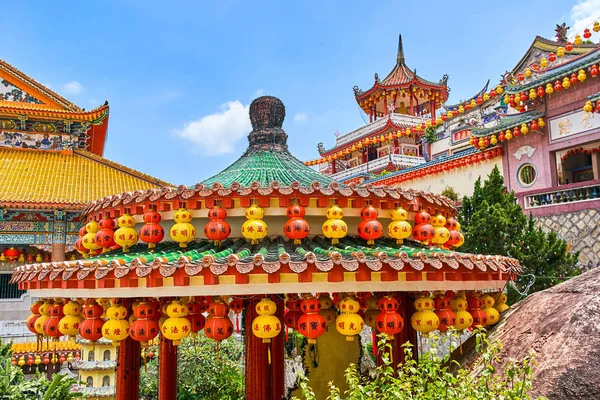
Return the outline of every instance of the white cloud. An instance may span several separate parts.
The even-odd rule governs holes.
[[[80,94],[83,90],[84,89],[82,85],[78,82],[76,81],[72,81],[70,82],[69,82],[63,86],[62,90],[65,94],[72,95],[76,95]]]
[[[234,100],[220,106],[220,111],[203,117],[197,120],[187,123],[182,130],[174,131],[177,135],[192,142],[204,155],[219,155],[233,152],[236,143],[250,132],[251,126],[248,111],[250,106],[244,106],[240,101]]]
[[[255,97],[259,97],[263,95],[264,94],[264,90],[262,89],[258,89],[254,94]]]
[[[308,119],[308,114],[305,112],[301,112],[294,115],[294,121],[299,123],[304,122]]]
[[[585,28],[589,28],[591,30],[593,22],[600,18],[600,0],[581,0],[572,7],[570,16],[572,23],[569,32],[569,38],[572,39],[577,34],[582,35]]]

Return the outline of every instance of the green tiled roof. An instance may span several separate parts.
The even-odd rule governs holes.
[[[495,126],[488,128],[475,128],[471,130],[472,135],[476,137],[483,137],[498,133],[501,131],[512,128],[539,118],[543,116],[545,113],[534,110],[528,112],[511,115],[504,118]]]
[[[589,96],[588,95],[588,100],[589,100],[593,102],[599,100],[600,100],[600,92],[597,93]]]
[[[316,181],[325,186],[334,181],[331,178],[327,177],[308,167],[302,162],[294,157],[287,151],[278,151],[258,150],[256,151],[248,151],[241,157],[231,165],[221,172],[214,176],[203,181],[203,184],[208,185],[218,182],[227,187],[236,182],[244,186],[248,186],[254,182],[259,182],[262,187],[270,185],[274,180],[285,186],[289,186],[292,182],[296,181],[304,185],[309,185]]]
[[[510,94],[518,93],[539,87],[549,83],[554,83],[557,79],[561,79],[570,74],[575,73],[581,69],[585,69],[590,66],[600,61],[600,48],[584,55],[574,60],[545,71],[539,75],[533,80],[520,85],[507,85],[505,89],[505,93]]]
[[[257,181],[261,187],[267,187],[276,181],[285,186],[290,186],[294,181],[307,186],[315,182],[327,185],[334,181],[310,168],[290,154],[287,145],[287,134],[283,131],[282,126],[285,115],[285,107],[279,99],[271,96],[263,96],[254,100],[250,106],[250,117],[253,129],[248,136],[249,146],[245,153],[236,161],[220,173],[202,182],[205,186],[219,183],[229,187],[234,181],[243,186],[248,186]]]

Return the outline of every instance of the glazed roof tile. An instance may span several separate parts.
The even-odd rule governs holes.
[[[94,387],[78,386],[74,392],[83,394],[88,397],[114,397],[116,391],[114,386]]]
[[[588,100],[589,100],[593,102],[599,100],[600,100],[600,92],[597,93],[589,96],[588,95]]]
[[[575,73],[580,69],[584,69],[600,61],[600,49],[598,49],[582,55],[560,65],[550,68],[544,70],[535,77],[535,79],[527,81],[523,84],[507,85],[505,88],[505,93],[509,94],[513,94],[534,89],[541,85],[552,83],[558,79],[570,74]]]
[[[539,118],[545,114],[536,110],[532,111],[510,115],[504,118],[496,125],[492,127],[486,128],[475,128],[471,130],[472,135],[476,137],[483,137],[491,135],[499,132],[503,130],[512,128]]]
[[[318,235],[305,240],[299,245],[280,236],[267,238],[255,246],[240,238],[226,239],[218,249],[209,240],[194,240],[184,249],[172,242],[160,242],[152,253],[145,244],[137,244],[127,253],[115,251],[84,260],[26,265],[15,269],[11,282],[15,283],[46,279],[55,280],[84,279],[90,275],[100,280],[112,271],[118,280],[130,274],[142,278],[159,269],[162,276],[166,278],[174,274],[178,268],[183,268],[187,275],[193,276],[208,268],[215,275],[221,275],[231,268],[248,275],[253,269],[261,269],[270,274],[280,269],[280,264],[287,264],[293,272],[300,273],[307,269],[307,264],[314,264],[317,271],[329,271],[334,265],[340,265],[347,271],[354,271],[362,264],[366,264],[371,270],[378,271],[384,263],[399,271],[408,266],[407,270],[420,271],[427,265],[440,270],[443,262],[452,269],[464,268],[467,272],[475,267],[482,272],[488,271],[517,272],[521,269],[518,260],[497,256],[482,256],[442,249],[408,240],[398,245],[394,239],[384,238],[376,240],[374,246],[366,246],[364,240],[356,236],[346,236],[335,246],[322,236]]]
[[[97,361],[92,361],[74,360],[72,363],[73,367],[77,369],[86,371],[101,370],[114,370],[117,364],[115,360]]]
[[[298,182],[303,185],[307,185],[317,182],[326,185],[333,181],[333,180],[308,167],[301,161],[297,159],[287,151],[283,152],[264,150],[259,150],[246,153],[231,165],[221,172],[214,176],[202,182],[206,185],[211,185],[218,182],[226,186],[236,182],[244,186],[248,186],[252,183],[257,182],[263,187],[269,186],[272,182],[276,181],[284,185],[289,186],[294,182]]]
[[[83,209],[84,205],[99,197],[118,192],[138,190],[145,190],[162,186],[168,183],[126,167],[84,150],[74,150],[72,154],[64,154],[59,152],[24,150],[8,148],[0,148],[0,203],[4,205],[32,207],[30,206],[51,207],[60,205]]]

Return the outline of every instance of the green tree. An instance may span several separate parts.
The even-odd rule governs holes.
[[[521,287],[530,287],[530,292],[543,289],[565,277],[579,274],[580,270],[576,266],[578,254],[568,254],[568,244],[553,233],[546,233],[536,227],[534,219],[525,215],[513,192],[508,192],[504,184],[504,179],[496,165],[482,185],[480,178],[476,181],[472,197],[464,197],[459,220],[465,235],[465,243],[460,251],[482,254],[507,256],[519,259],[526,275],[518,280],[517,285]],[[533,280],[531,276],[535,277],[535,283],[531,284]],[[516,296],[509,295],[510,300]]]
[[[529,400],[533,398],[528,394],[532,386],[533,373],[532,368],[534,358],[533,353],[520,360],[509,360],[503,370],[498,371],[496,366],[500,358],[502,346],[500,342],[490,342],[483,331],[475,331],[478,355],[471,369],[462,368],[458,362],[450,359],[450,354],[443,357],[439,356],[436,341],[431,349],[420,356],[418,362],[413,358],[409,343],[405,344],[405,361],[395,372],[389,357],[391,346],[384,341],[380,342],[379,348],[384,350],[382,366],[377,367],[374,378],[361,376],[356,365],[352,364],[346,371],[346,381],[349,389],[342,393],[340,389],[331,384],[328,400],[409,400],[500,399]],[[306,377],[300,377],[300,387],[305,400],[317,400]]]
[[[200,399],[217,400],[239,399],[244,397],[243,348],[243,343],[235,338],[231,338],[221,342],[218,349],[216,349],[216,342],[200,333],[196,338],[190,338],[184,339],[178,349],[178,400],[196,400]],[[148,400],[157,398],[158,392],[158,371],[157,358],[155,358],[142,369],[140,377],[140,397]]]
[[[21,367],[11,365],[11,359],[13,355],[10,344],[3,344],[0,340],[0,400],[68,400],[82,397],[79,394],[71,393],[72,386],[78,382],[74,379],[62,375],[54,374],[51,381],[43,374],[37,373],[35,379],[25,380]]]

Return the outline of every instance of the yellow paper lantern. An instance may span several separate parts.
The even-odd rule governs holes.
[[[92,251],[96,250],[102,246],[96,243],[95,238],[96,233],[99,229],[99,225],[96,221],[92,221],[87,223],[85,227],[86,233],[83,237],[81,241],[82,245],[87,249]]]
[[[490,143],[493,145],[496,145],[498,141],[497,137],[495,136],[497,135],[491,135]]]
[[[543,118],[539,118],[537,122],[538,122],[538,126],[541,128],[543,128],[546,124]]]
[[[25,358],[24,360],[24,356],[21,356],[18,361],[17,364],[21,367],[23,367],[26,363]]]
[[[578,73],[577,78],[580,82],[584,82],[586,80],[587,76],[585,72],[585,70],[581,69]]]
[[[470,313],[467,311],[468,303],[463,293],[458,293],[450,302],[451,309],[452,309],[456,316],[454,328],[459,331],[464,331],[462,330],[467,329],[473,324],[473,319]]]
[[[552,84],[548,83],[546,86],[545,91],[547,94],[552,94],[554,92],[554,88],[553,88]]]
[[[544,56],[542,59],[541,57],[540,63],[540,67],[542,68],[546,68],[548,66],[548,62],[546,58]]]
[[[121,305],[115,304],[107,309],[106,313],[108,320],[104,324],[102,328],[102,334],[105,339],[112,341],[114,346],[119,346],[121,341],[125,339],[129,336],[129,321],[126,319],[127,315],[127,309]]]
[[[80,315],[82,308],[78,302],[72,300],[63,306],[63,312],[65,316],[59,321],[59,325],[58,329],[63,335],[67,335],[71,338],[73,338],[79,334],[79,326],[83,320],[83,319]]]
[[[435,234],[432,241],[436,244],[440,246],[447,242],[450,237],[449,230],[445,226],[446,222],[446,218],[439,214],[432,217],[431,222],[435,230]]]
[[[537,98],[537,95],[536,90],[532,89],[529,92],[529,96],[530,100],[533,100]]]
[[[322,231],[325,237],[332,239],[332,245],[338,244],[340,239],[346,236],[347,232],[347,227],[346,223],[342,220],[344,213],[342,209],[334,203],[333,205],[326,210],[326,216],[328,219],[323,223],[322,227]]]
[[[580,46],[582,43],[582,39],[580,35],[578,34],[577,34],[574,39],[573,44],[576,46]]]
[[[411,223],[407,222],[408,216],[408,212],[399,206],[390,213],[392,221],[388,226],[388,235],[396,240],[397,244],[402,244],[404,239],[408,238],[412,233],[412,228]]]
[[[563,89],[567,89],[570,88],[571,84],[569,78],[567,77],[565,77],[562,82],[562,85]]]
[[[335,323],[337,316],[336,310],[332,309],[333,305],[332,299],[326,294],[323,293],[319,295],[318,299],[321,305],[321,309],[319,312],[320,315],[324,317],[328,327],[329,326]]]
[[[502,313],[510,308],[506,303],[507,299],[506,293],[500,292],[496,295],[495,300],[494,308],[500,313]]]
[[[529,128],[528,128],[527,124],[523,123],[520,128],[521,133],[525,135],[526,134],[529,132]]]
[[[417,331],[423,334],[427,334],[437,329],[439,325],[439,318],[434,311],[434,300],[428,297],[419,297],[414,301],[414,305],[417,311],[411,316],[411,326]]]
[[[500,316],[498,311],[494,307],[495,301],[493,297],[488,294],[484,294],[480,299],[482,302],[482,310],[486,313],[487,317],[487,326],[495,325],[499,320]]]
[[[270,343],[272,338],[276,337],[280,333],[282,328],[280,320],[274,315],[277,309],[275,302],[268,298],[263,298],[256,304],[255,308],[258,315],[252,322],[252,331],[255,336],[262,339],[263,343]]]
[[[123,248],[123,252],[128,252],[131,246],[135,245],[138,241],[138,235],[137,231],[133,228],[135,225],[135,221],[134,217],[127,213],[118,218],[118,224],[119,228],[115,232],[113,237],[115,242]]]
[[[458,108],[458,112],[462,114],[465,111],[463,105],[460,105]]]
[[[253,204],[245,210],[245,215],[247,219],[242,226],[241,231],[242,235],[247,239],[251,239],[251,244],[258,244],[260,240],[267,236],[268,232],[268,226],[262,219],[264,216],[264,210],[256,204]]]
[[[173,300],[166,308],[166,314],[169,316],[164,321],[161,327],[161,331],[164,337],[173,341],[173,345],[179,345],[181,340],[189,335],[192,331],[191,323],[186,317],[188,314],[188,308],[178,300]]]
[[[557,57],[562,58],[564,56],[565,52],[565,48],[561,46],[562,47],[558,47],[556,53]]]
[[[35,324],[35,328],[36,332],[40,335],[45,335],[44,324],[45,326],[46,321],[50,319],[49,310],[49,309],[52,304],[52,303],[48,301],[44,301],[44,302],[39,308],[40,317],[36,320]]]
[[[360,304],[354,296],[350,296],[342,300],[341,300],[338,307],[341,313],[336,320],[336,328],[339,333],[346,336],[346,341],[354,341],[354,337],[360,333],[364,327],[364,322],[362,318],[358,313],[360,309]]]
[[[524,76],[527,78],[529,78],[532,74],[531,70],[530,68],[526,68],[524,72]]]
[[[503,91],[504,91],[502,86],[498,85],[496,88],[496,92],[498,96],[499,95],[503,93]]]
[[[179,243],[180,248],[186,248],[188,243],[194,240],[196,234],[195,227],[191,224],[192,216],[190,212],[185,208],[179,208],[174,215],[174,221],[176,222],[170,229],[170,235],[171,239]]]

